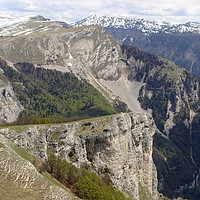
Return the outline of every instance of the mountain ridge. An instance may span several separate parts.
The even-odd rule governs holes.
[[[8,36],[12,35],[13,36],[17,35],[18,30],[26,27],[22,25],[28,22],[47,22],[45,23],[51,22],[55,22],[66,27],[74,27],[87,26],[96,25],[101,26],[106,28],[131,29],[140,30],[143,34],[148,35],[158,33],[164,33],[168,34],[173,33],[185,33],[185,32],[189,33],[200,34],[200,23],[191,21],[184,23],[174,23],[167,21],[156,20],[152,21],[140,18],[117,17],[104,16],[96,15],[91,15],[81,20],[67,25],[67,23],[63,21],[64,22],[58,21],[53,21],[44,17],[40,15],[28,15],[30,16],[16,17],[0,17],[0,36]],[[16,28],[13,30],[13,34],[10,30],[12,26]],[[23,34],[28,34],[28,31],[24,31]],[[42,31],[45,31],[44,27]]]
[[[31,16],[17,17],[0,17],[0,36],[3,37],[13,37],[19,35],[29,35],[33,33],[45,32],[48,31],[58,29],[64,27],[66,28],[69,27],[67,23],[58,21],[52,21],[40,15],[29,15]]]
[[[200,23],[196,22],[189,22],[182,24],[173,23],[165,21],[161,21],[155,20],[157,21],[151,21],[143,19],[135,19],[124,17],[114,17],[102,16],[92,15],[80,21],[70,24],[74,27],[82,26],[97,25],[108,28],[117,28],[130,29],[134,29],[142,31],[144,34],[149,35],[149,34],[162,32],[167,34],[174,33],[178,33],[189,32],[193,33],[200,34]]]
[[[200,43],[199,45],[200,33],[200,23],[196,22],[189,22],[182,24],[176,24],[164,21],[150,21],[142,19],[135,19],[119,17],[115,17],[97,16],[93,15],[80,21],[73,24],[74,27],[90,25],[98,25],[105,28],[106,31],[119,41],[122,45],[130,45],[135,46],[147,52],[167,59],[173,61],[177,65],[182,66],[189,71],[198,76],[200,76],[200,57],[199,51]]]

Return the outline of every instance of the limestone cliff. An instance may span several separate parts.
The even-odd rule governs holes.
[[[2,70],[0,73],[0,123],[4,122],[8,122],[9,123],[15,121],[18,117],[20,112],[24,109],[15,95],[15,94],[12,87],[8,81],[4,76],[2,73],[4,72]]]
[[[106,33],[103,28],[90,26],[85,28],[55,29],[55,31],[47,32],[45,33],[31,34],[27,36],[13,37],[12,38],[4,37],[0,38],[0,56],[6,60],[8,60],[13,63],[22,62],[26,62],[31,63],[39,67],[42,67],[50,69],[55,69],[64,72],[72,72],[78,77],[87,79],[90,83],[100,90],[109,101],[113,103],[119,95],[115,94],[98,81],[98,78],[116,80],[120,77],[121,69],[127,66],[121,61],[122,55],[120,44],[116,40]]]
[[[146,188],[152,195],[155,200],[157,197],[157,174],[155,166],[152,159],[152,147],[153,137],[155,130],[155,123],[149,115],[137,113],[131,113],[125,114],[121,114],[87,121],[68,124],[52,125],[35,125],[20,127],[15,127],[0,129],[4,134],[16,144],[24,148],[28,149],[29,153],[33,154],[44,159],[51,153],[53,152],[72,162],[77,166],[84,165],[89,165],[101,176],[108,175],[114,185],[115,186],[133,198],[139,200],[139,184]]]

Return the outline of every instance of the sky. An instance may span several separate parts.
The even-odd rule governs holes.
[[[189,21],[193,21],[200,22],[200,0],[0,0],[0,16],[16,16],[37,15],[41,15],[52,20],[57,20],[64,21],[69,23],[78,21],[87,17],[91,15],[96,14],[102,16],[112,16],[134,18],[143,18],[149,20],[165,20],[180,23],[184,23]]]

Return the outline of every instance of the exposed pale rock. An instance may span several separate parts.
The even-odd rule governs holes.
[[[152,159],[152,149],[153,135],[155,131],[155,125],[150,115],[137,113],[131,113],[125,114],[121,114],[102,118],[95,121],[79,122],[71,124],[49,125],[36,125],[25,127],[20,131],[13,128],[1,129],[6,135],[18,145],[29,150],[29,152],[44,159],[47,158],[47,154],[51,152],[58,154],[63,158],[70,160],[69,155],[70,152],[75,155],[71,159],[76,166],[85,165],[90,165],[102,177],[107,172],[112,182],[116,187],[130,195],[133,198],[139,200],[139,183],[146,187],[156,200],[157,194],[157,174],[155,166]]]
[[[20,103],[16,97],[11,85],[8,84],[0,88],[0,122],[11,122],[15,121],[18,117],[20,112],[24,109],[22,105]]]

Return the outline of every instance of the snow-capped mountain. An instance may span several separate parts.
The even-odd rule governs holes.
[[[196,33],[200,34],[200,23],[194,22],[190,22],[183,24],[176,24],[165,21],[150,21],[143,19],[134,19],[119,17],[111,17],[103,16],[91,15],[91,16],[73,24],[71,25],[75,27],[81,26],[98,25],[103,27],[112,28],[134,29],[141,30],[143,33],[148,34],[161,32],[170,33],[181,32],[179,33],[188,32]]]
[[[43,17],[44,16],[37,15],[35,16],[15,17],[0,17],[0,36],[11,36],[24,35],[28,35],[32,33],[50,31],[48,30],[53,30],[66,26],[66,23],[62,22],[60,22],[50,21],[50,20]]]
[[[14,17],[10,16],[12,17],[0,17],[0,28],[2,28],[14,25],[15,24],[26,22],[31,20],[31,17],[35,17],[33,16],[18,17]]]

